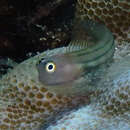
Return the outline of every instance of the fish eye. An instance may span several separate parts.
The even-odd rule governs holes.
[[[46,64],[46,71],[50,73],[54,72],[56,69],[56,65],[52,62],[50,62]]]

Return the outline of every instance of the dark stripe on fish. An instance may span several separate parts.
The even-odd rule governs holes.
[[[74,49],[74,52],[72,47],[71,52],[68,53],[70,57],[73,57],[73,60],[78,63],[80,64],[84,64],[88,67],[91,67],[91,63],[93,67],[104,62],[109,58],[107,55],[107,53],[112,53],[113,56],[115,49],[112,48],[116,48],[114,46],[114,38],[112,34],[107,28],[106,26],[98,23],[94,23],[93,21],[86,21],[87,25],[90,25],[86,28],[89,30],[87,30],[92,39],[94,44],[91,47],[91,38],[88,42],[87,40],[86,42],[86,48],[83,48],[76,51]],[[72,41],[70,48],[77,44],[77,42],[73,44],[73,42]],[[78,44],[80,47],[80,40]],[[90,46],[87,46],[88,43],[89,44],[90,42]],[[112,50],[112,51],[109,50],[113,49]],[[102,58],[101,60],[99,59]],[[82,44],[82,41],[81,42]]]
[[[100,58],[104,56],[104,57],[110,52],[111,52],[111,56],[110,54],[109,59],[112,55],[113,56],[115,49],[115,45],[113,43],[110,48],[105,52],[101,55],[92,59],[87,61],[89,65],[89,62],[95,61],[95,62]],[[85,65],[85,62],[84,63]]]

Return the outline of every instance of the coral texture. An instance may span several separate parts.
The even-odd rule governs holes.
[[[58,124],[49,126],[47,130],[62,130],[60,129],[67,130],[71,130],[69,129],[76,130],[113,130],[117,129],[122,130],[126,130],[130,129],[130,61],[129,63],[130,58],[128,55],[124,58],[123,58],[116,56],[122,54],[117,49],[114,59],[115,60],[112,64],[108,69],[102,80],[99,84],[100,88],[102,85],[104,89],[107,88],[101,95],[99,99],[97,96],[97,100],[95,100],[89,105],[83,107],[76,111],[71,112],[71,114],[67,115],[64,116],[61,120],[57,121],[57,123]],[[122,50],[121,51],[121,52],[125,50],[126,52],[127,53],[126,49]],[[128,45],[127,48],[129,48]]]
[[[77,8],[76,17],[81,19],[86,18],[91,19],[105,23],[105,24],[113,33],[118,41],[126,40],[130,41],[130,7],[130,1],[128,0],[78,0]]]
[[[16,67],[6,75],[1,78],[0,83],[0,129],[3,130],[8,130],[6,129],[15,130],[23,129],[30,130],[28,129],[35,130],[40,128],[40,127],[44,129],[44,126],[60,113],[66,110],[77,107],[81,104],[88,103],[88,99],[89,93],[86,93],[86,97],[82,97],[82,94],[78,97],[73,97],[65,95],[60,95],[48,90],[47,87],[40,83],[38,79],[38,73],[36,67],[37,61],[46,55],[52,55],[58,53],[64,52],[64,48],[42,53],[22,63]],[[129,108],[130,102],[130,86],[129,88],[130,79],[129,78],[130,74],[128,70],[130,65],[129,64],[124,64],[120,67],[117,68],[117,65],[110,67],[109,73],[106,77],[108,76],[110,80],[107,81],[107,86],[105,86],[105,80],[102,85],[101,83],[99,88],[107,88],[99,99],[95,92],[95,97],[100,100],[94,101],[84,109],[86,114],[82,114],[82,109],[78,110],[79,114],[72,113],[72,114],[59,123],[59,129],[86,129],[91,130],[99,129],[97,130],[106,129],[106,127],[111,128],[118,126],[117,128],[122,128],[118,125],[120,121],[123,129],[123,126],[128,129],[130,128],[130,116],[129,118],[130,112]],[[85,16],[91,19],[98,20],[103,22],[109,27],[116,37],[120,40],[129,40],[129,30],[130,12],[129,7],[130,5],[129,0],[124,1],[118,0],[112,0],[108,1],[100,0],[78,0],[77,10],[77,17],[80,16],[80,18]],[[54,130],[55,126],[51,126],[47,129],[52,129]],[[68,120],[72,120],[72,124],[68,124]],[[125,61],[130,61],[129,58]],[[76,124],[72,125],[74,121]],[[77,118],[79,123],[76,122]],[[126,71],[123,71],[125,67]],[[124,61],[120,63],[125,63]],[[126,124],[126,127],[123,125]],[[112,80],[112,84],[110,84]]]
[[[58,50],[55,50],[40,54],[26,61],[15,67],[15,69],[11,71],[0,80],[0,98],[1,96],[0,103],[0,129],[3,130],[8,130],[6,129],[14,130],[21,129],[19,130],[26,129],[26,130],[33,129],[37,130],[40,126],[45,124],[52,119],[56,115],[64,110],[67,110],[75,107],[79,105],[84,103],[81,96],[81,98],[68,97],[65,95],[60,95],[50,91],[43,85],[39,82],[38,77],[38,73],[36,68],[36,64],[38,60],[46,54],[48,55],[52,53],[62,53],[60,52],[64,50],[64,48],[62,48]],[[88,103],[88,101],[86,97],[84,102]]]

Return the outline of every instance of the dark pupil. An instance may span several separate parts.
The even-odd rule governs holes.
[[[53,69],[53,65],[49,65],[48,68],[49,70]]]

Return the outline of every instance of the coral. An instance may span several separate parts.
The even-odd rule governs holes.
[[[60,114],[65,111],[71,110],[73,108],[89,103],[88,95],[92,97],[91,104],[81,108],[76,111],[72,112],[68,115],[65,114],[61,120],[57,121],[56,125],[52,125],[47,128],[48,130],[63,129],[89,129],[96,130],[107,129],[112,129],[117,128],[125,130],[130,128],[129,122],[130,92],[130,79],[129,62],[129,58],[118,60],[113,63],[107,70],[105,77],[103,74],[103,81],[99,82],[99,86],[96,82],[96,88],[101,88],[104,92],[99,93],[95,91],[93,94],[86,93],[87,97],[83,97],[79,93],[79,97],[73,97],[66,95],[67,90],[64,95],[60,95],[49,90],[49,88],[38,81],[38,73],[36,67],[37,61],[46,55],[53,55],[59,53],[64,53],[65,49],[62,48],[42,53],[36,56],[31,58],[16,66],[14,70],[12,70],[7,74],[0,80],[0,90],[1,88],[0,97],[1,95],[0,104],[0,122],[1,120],[0,129],[3,130],[10,129],[14,130],[21,129],[29,130],[29,129],[33,130],[38,129],[45,129],[47,124],[49,124],[52,119],[56,118]]]
[[[58,92],[51,91],[51,89],[44,85],[39,82],[38,77],[38,73],[36,67],[37,61],[46,55],[52,55],[62,53],[66,50],[62,48],[51,51],[42,53],[16,66],[14,70],[10,70],[0,81],[0,129],[5,130],[9,129],[12,130],[23,129],[30,130],[28,129],[35,130],[40,128],[45,129],[46,125],[52,122],[53,118],[64,112],[80,106],[89,103],[89,96],[93,98],[93,99],[90,105],[82,108],[75,112],[73,112],[68,116],[58,121],[56,126],[52,125],[47,129],[53,129],[57,128],[62,129],[86,129],[99,130],[109,128],[109,129],[120,128],[124,130],[130,128],[129,122],[130,122],[129,118],[130,110],[129,112],[130,98],[130,85],[129,87],[130,81],[129,63],[130,59],[126,59],[127,63],[123,61],[120,62],[124,64],[120,67],[117,66],[122,65],[117,62],[116,66],[111,66],[108,70],[105,74],[107,75],[103,76],[103,80],[100,84],[96,84],[93,88],[94,92],[87,93],[83,96],[79,91],[79,96],[70,96],[74,92],[69,91],[69,97],[67,94],[66,87],[63,95],[58,94]],[[107,1],[107,2],[103,0],[99,1],[91,0],[78,0],[76,17],[83,19],[85,15],[85,17],[103,22],[107,25],[114,34],[118,40],[129,40],[129,23],[130,17],[129,12],[129,0],[124,1],[118,0],[111,0]],[[83,91],[86,89],[86,85],[78,87]],[[99,93],[94,89],[99,88]],[[100,89],[103,89],[103,93],[100,93]],[[92,88],[88,84],[87,88]],[[124,13],[126,17],[124,17]]]
[[[122,130],[126,130],[130,129],[130,127],[129,120],[119,120],[116,118],[105,118],[102,116],[100,116],[101,111],[100,110],[96,110],[93,105],[88,105],[78,110],[73,112],[69,115],[65,115],[64,118],[63,118],[57,122],[57,125],[53,125],[47,128],[47,130],[113,130],[117,129]],[[43,130],[42,128],[41,130]]]
[[[60,120],[58,121],[56,126],[52,125],[47,128],[53,130],[56,128],[63,129],[93,129],[91,130],[99,129],[99,130],[107,128],[122,128],[123,130],[130,127],[129,122],[129,109],[130,93],[129,95],[130,87],[130,71],[128,71],[130,68],[130,57],[119,60],[119,59],[113,63],[109,68],[105,69],[105,75],[103,74],[101,78],[103,80],[96,82],[92,86],[88,84],[80,86],[78,93],[80,95],[71,96],[73,93],[73,91],[69,91],[69,87],[64,89],[62,95],[57,91],[51,91],[52,89],[40,83],[38,79],[38,72],[36,68],[36,64],[45,56],[51,56],[56,54],[60,54],[66,52],[66,48],[61,48],[50,51],[44,52],[23,62],[17,66],[7,74],[0,79],[0,119],[0,129],[3,130],[9,129],[16,130],[21,129],[30,130],[28,129],[35,130],[40,128],[45,129],[53,119],[57,119],[58,115],[62,115],[62,113],[72,109],[73,108],[81,107],[83,105],[90,103],[89,98],[92,98],[90,105],[82,108],[75,112],[72,112],[69,116],[65,116]],[[95,90],[91,92],[87,91],[86,92],[86,88]],[[80,94],[84,90],[86,95]],[[95,75],[95,79],[100,77]],[[75,90],[75,88],[72,89]],[[102,90],[102,92],[99,91]],[[66,94],[69,93],[69,95]]]
[[[91,19],[105,23],[105,24],[113,33],[118,41],[126,40],[130,41],[130,7],[130,1],[128,0],[123,0],[125,1],[119,0],[85,0],[78,0],[77,7],[76,17],[81,19],[85,17],[89,19]]]
[[[53,117],[59,113],[65,110],[68,110],[75,107],[88,102],[87,98],[84,98],[86,102],[83,102],[82,97],[80,98],[69,97],[65,95],[60,95],[53,92],[47,89],[46,86],[42,85],[38,80],[38,73],[36,68],[36,64],[39,59],[47,54],[48,55],[51,53],[61,53],[61,50],[65,50],[62,48],[61,49],[57,50],[51,52],[42,53],[18,65],[15,69],[10,71],[7,75],[3,76],[1,80],[0,81],[0,98],[1,96],[0,103],[0,128],[1,130],[10,129],[10,130],[25,129],[29,130],[30,129],[35,129],[35,130],[40,127],[40,126],[48,123],[48,121],[52,120]]]
[[[101,100],[101,103],[103,108],[103,112],[110,116],[121,116],[125,114],[128,114],[130,111],[129,112],[130,104],[130,71],[126,71],[128,72],[125,72],[119,76],[117,77],[119,78],[114,79],[113,84],[112,90],[113,88],[113,90],[108,92],[107,94],[106,92],[105,98],[106,96],[105,100]]]
[[[130,129],[130,63],[129,61],[130,57],[125,57],[127,58],[121,58],[116,61],[108,68],[107,73],[99,84],[99,86],[103,86],[103,88],[107,88],[101,95],[101,97],[96,100],[89,105],[85,106],[81,108],[76,111],[71,112],[71,114],[67,115],[64,116],[61,120],[57,121],[57,124],[49,126],[47,130],[62,130],[60,129],[67,130],[73,129],[76,130],[103,130],[113,130],[117,129],[122,130],[126,130]]]

